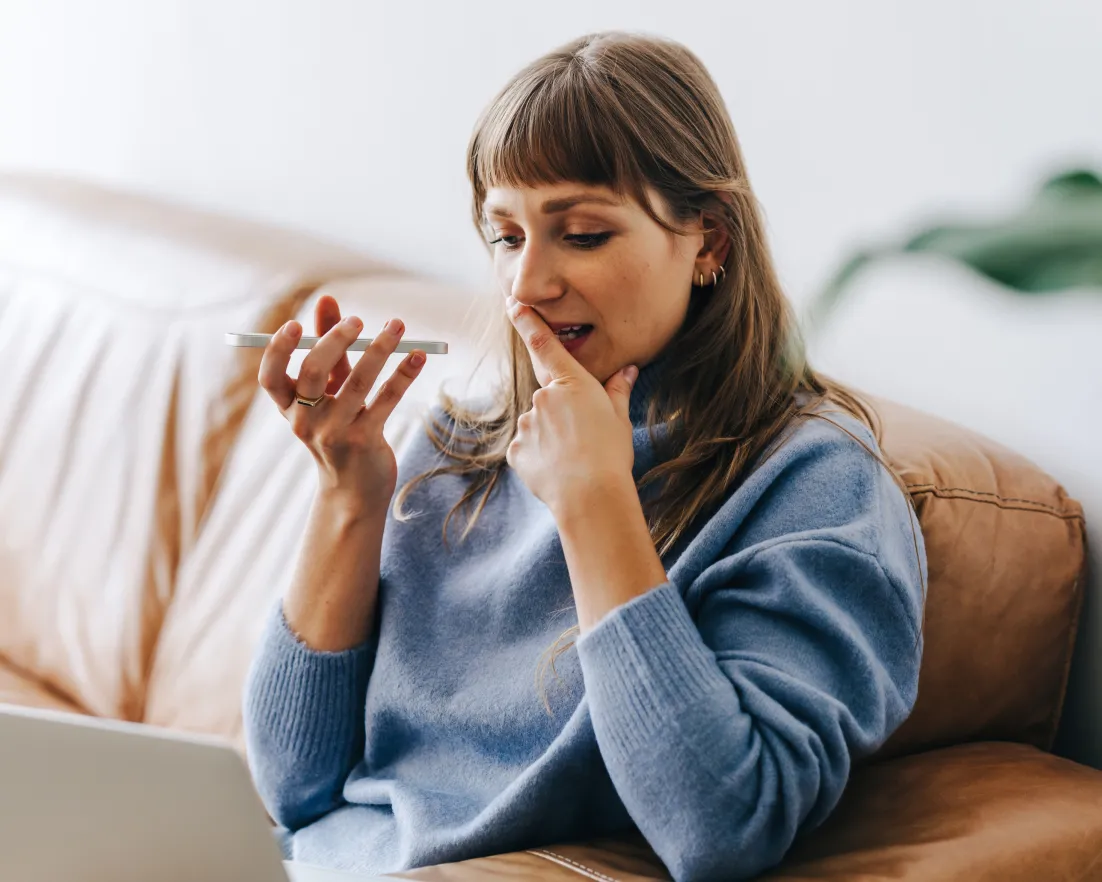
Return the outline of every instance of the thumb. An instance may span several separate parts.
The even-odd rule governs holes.
[[[617,372],[606,382],[604,387],[610,398],[617,413],[626,421],[629,417],[629,403],[631,391],[638,376],[638,368],[632,364]]]

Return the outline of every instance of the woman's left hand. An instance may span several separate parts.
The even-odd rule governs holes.
[[[550,508],[557,521],[596,495],[629,488],[634,494],[632,428],[629,416],[629,397],[639,369],[632,365],[618,371],[603,385],[573,357],[537,312],[509,297],[506,302],[509,318],[527,346],[542,387],[534,393],[532,409],[519,417],[517,434],[507,449],[507,462],[517,472],[529,490]]]

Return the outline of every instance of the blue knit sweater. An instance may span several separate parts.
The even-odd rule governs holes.
[[[274,604],[246,683],[243,707],[249,764],[261,797],[284,832],[285,857],[338,869],[378,873],[639,829],[678,880],[743,879],[779,862],[797,834],[821,823],[840,798],[854,760],[876,749],[909,713],[916,697],[925,549],[916,519],[886,472],[854,439],[819,418],[801,423],[780,449],[731,491],[721,507],[663,560],[669,580],[607,615],[555,663],[557,674],[537,680],[540,658],[577,619],[562,549],[552,515],[510,470],[464,543],[453,529],[448,550],[441,545],[441,522],[463,490],[460,477],[442,475],[419,486],[406,506],[419,514],[407,523],[388,521],[383,543],[378,627],[360,646],[341,652],[315,652],[296,638]],[[631,397],[637,478],[656,461],[642,420],[655,369],[640,374]],[[402,458],[398,485],[441,460],[419,429]],[[876,449],[874,438],[858,421],[832,412],[832,418]]]

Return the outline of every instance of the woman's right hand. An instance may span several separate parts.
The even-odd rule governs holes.
[[[397,462],[393,451],[383,435],[384,424],[425,363],[424,351],[409,352],[367,405],[365,401],[389,356],[393,353],[405,330],[401,320],[391,319],[352,367],[347,356],[348,346],[358,337],[363,324],[354,315],[341,320],[339,307],[332,297],[322,296],[315,307],[315,322],[320,339],[304,358],[296,381],[287,375],[288,363],[303,330],[296,321],[287,322],[272,338],[264,352],[257,379],[282,412],[297,437],[308,447],[318,466],[321,491],[344,500],[368,514],[384,518],[397,484]],[[325,396],[313,407],[296,402],[296,395],[309,399]]]

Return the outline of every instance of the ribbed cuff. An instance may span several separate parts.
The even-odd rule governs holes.
[[[365,723],[365,702],[367,685],[375,655],[375,641],[370,640],[350,649],[334,652],[316,650],[303,643],[291,630],[284,616],[281,601],[276,603],[269,616],[246,696],[245,710],[270,741],[302,762],[343,760]]]
[[[626,755],[638,752],[655,732],[681,720],[683,710],[717,690],[730,691],[730,683],[717,665],[714,654],[703,641],[676,587],[668,582],[608,613],[593,629],[582,635],[576,643],[592,714],[603,735],[612,740],[612,748]]]

